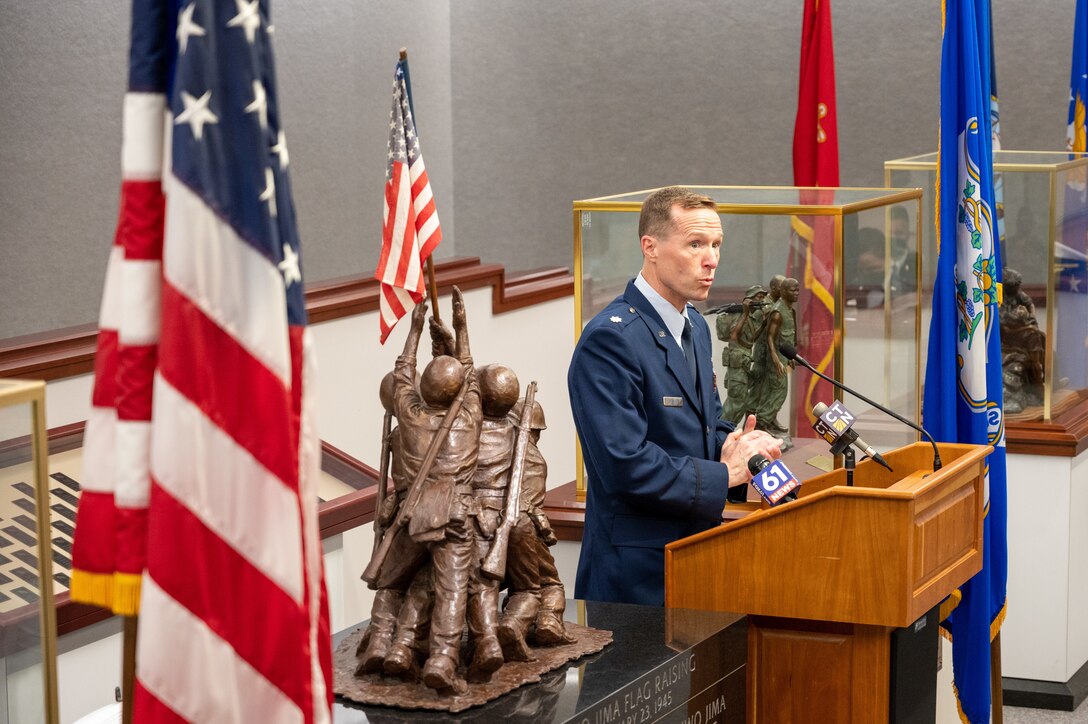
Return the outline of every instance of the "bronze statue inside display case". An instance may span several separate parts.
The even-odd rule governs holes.
[[[1030,407],[1042,405],[1046,338],[1037,321],[1035,306],[1031,298],[1022,288],[1022,274],[1010,268],[1004,271],[1003,300],[999,308],[999,315],[1001,335],[1004,394],[1004,408],[1006,413],[1017,414]]]
[[[779,346],[784,343],[796,345],[797,321],[795,306],[801,291],[798,279],[777,277],[771,280],[771,302],[763,311],[764,317],[763,328],[756,338],[753,348],[751,376],[753,385],[753,392],[748,405],[757,415],[757,427],[782,440],[786,449],[792,445],[788,429],[778,421],[777,416],[785,401],[789,382],[789,373],[795,363],[785,358],[779,351]]]
[[[405,348],[381,386],[380,396],[385,412],[374,553],[362,577],[375,592],[369,628],[348,636],[335,653],[335,693],[362,703],[458,711],[483,703],[575,658],[600,650],[611,640],[611,634],[564,622],[565,593],[549,548],[558,541],[543,510],[547,466],[536,444],[545,425],[543,409],[535,400],[536,382],[530,383],[523,398],[516,373],[502,364],[473,367],[463,296],[453,289],[453,332],[431,317],[432,359],[421,375],[416,375],[416,354],[427,310],[426,302],[415,307]],[[393,481],[393,495],[385,496],[387,478]],[[500,609],[501,589],[508,592]]]

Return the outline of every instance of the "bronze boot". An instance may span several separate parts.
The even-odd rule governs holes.
[[[402,598],[401,592],[391,589],[379,589],[376,593],[371,613],[371,620],[365,650],[356,653],[359,662],[356,672],[356,676],[380,671],[392,638]]]
[[[510,595],[507,599],[498,628],[498,637],[505,656],[507,660],[530,661],[533,657],[525,639],[529,625],[533,622],[540,604],[537,594],[526,592],[520,592]]]
[[[567,633],[562,618],[565,607],[565,593],[562,586],[546,586],[541,589],[541,600],[539,612],[536,619],[535,643],[544,646],[552,646],[573,643],[577,639]]]
[[[430,655],[425,664],[422,673],[423,682],[429,687],[436,690],[441,690],[454,687],[458,680],[456,662],[453,658],[442,654]]]
[[[497,628],[499,594],[497,582],[474,581],[470,589],[467,616],[468,627],[474,642],[474,654],[469,668],[470,680],[489,680],[491,673],[499,669],[504,662],[503,653],[496,634]]]

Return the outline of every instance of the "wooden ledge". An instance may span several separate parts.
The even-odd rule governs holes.
[[[1075,457],[1088,448],[1088,391],[1082,391],[1078,393],[1079,399],[1053,418],[1051,422],[1006,422],[1006,453],[1067,457]]]
[[[547,491],[543,507],[559,540],[582,542],[585,517],[585,502],[579,502],[576,498],[576,482],[572,481]]]
[[[551,268],[519,273],[507,278],[503,265],[483,263],[478,257],[450,259],[436,264],[436,280],[440,294],[448,293],[455,284],[464,291],[488,286],[492,287],[492,312],[497,314],[573,295],[574,281],[571,272],[565,268]],[[0,377],[17,377],[50,381],[93,372],[98,325],[92,323],[56,330],[0,340]],[[356,275],[307,285],[305,296],[310,323],[319,323],[377,310],[379,305],[379,285],[372,275]]]

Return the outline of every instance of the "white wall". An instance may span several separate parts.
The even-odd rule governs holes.
[[[122,643],[121,620],[118,616],[58,638],[58,689],[59,713],[62,724],[68,724],[97,709],[115,702],[115,688],[121,685]]]
[[[1003,676],[1065,683],[1088,659],[1088,630],[1082,613],[1088,609],[1088,489],[1088,452],[1074,458],[1008,455],[1008,606],[1002,636]]]

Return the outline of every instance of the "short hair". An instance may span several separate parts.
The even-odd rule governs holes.
[[[674,206],[686,209],[708,208],[716,211],[716,203],[710,198],[681,186],[670,186],[655,191],[643,202],[639,219],[638,233],[640,239],[644,236],[661,237],[674,228],[674,222],[671,214]]]
[[[901,220],[908,224],[909,224],[909,215],[907,209],[901,206],[893,206],[890,211],[890,220],[893,221]]]

